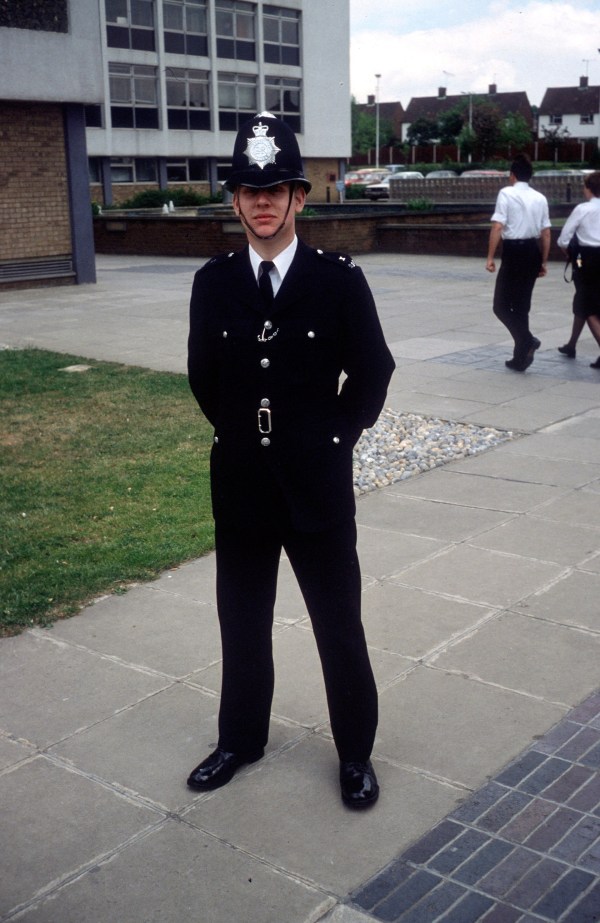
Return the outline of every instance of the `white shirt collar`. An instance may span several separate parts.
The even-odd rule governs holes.
[[[273,286],[274,294],[276,294],[292,262],[295,255],[298,243],[298,239],[296,235],[290,245],[274,257],[272,261],[275,265],[275,269],[271,271],[271,277]],[[255,276],[258,280],[259,267],[263,259],[249,243],[249,254],[252,266]]]

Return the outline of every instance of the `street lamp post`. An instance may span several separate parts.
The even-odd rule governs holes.
[[[472,105],[472,92],[461,91],[461,95],[468,95],[468,103],[469,123],[470,135],[472,135],[473,108]],[[472,163],[472,154],[469,150],[468,159],[468,163]]]
[[[379,81],[381,77],[381,74],[375,74],[376,81],[376,150],[375,154],[376,158],[376,168],[379,168],[379,147],[380,133],[379,110]]]

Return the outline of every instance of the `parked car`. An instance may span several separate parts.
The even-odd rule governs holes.
[[[385,169],[366,168],[354,171],[351,171],[345,175],[345,185],[365,184],[380,182],[388,176],[390,172]]]
[[[542,176],[547,176],[551,177],[556,176],[583,176],[585,171],[577,169],[566,169],[562,170],[554,169],[537,170],[534,174],[535,177]]]
[[[426,179],[438,179],[453,178],[457,176],[457,174],[455,171],[447,170],[435,170],[437,171],[432,171],[426,174]]]
[[[496,177],[508,177],[509,175],[508,171],[492,170],[476,170],[470,170],[464,171],[461,175],[461,177],[469,178],[474,177],[485,177],[489,176]]]
[[[384,198],[389,198],[390,192],[389,185],[390,181],[390,177],[388,176],[381,182],[367,185],[364,191],[364,195],[368,198],[374,200]]]
[[[406,171],[394,174],[393,177],[388,176],[381,182],[367,185],[364,193],[367,198],[371,199],[390,198],[390,179],[406,181],[425,178],[422,173],[415,171]]]

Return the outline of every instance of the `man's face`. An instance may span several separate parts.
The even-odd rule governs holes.
[[[306,193],[303,187],[297,185],[293,188],[290,206],[290,183],[283,183],[271,187],[260,189],[240,185],[234,194],[233,203],[236,214],[242,213],[246,221],[258,236],[266,238],[276,233],[284,221],[279,237],[285,238],[293,236],[295,220],[295,215],[303,209],[306,197]]]

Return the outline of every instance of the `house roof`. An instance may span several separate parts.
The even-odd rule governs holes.
[[[455,107],[468,101],[468,94],[452,95],[445,95],[445,89],[441,88],[437,96],[412,98],[407,106],[405,114],[405,123],[412,123],[421,118],[435,120],[442,114]],[[491,92],[476,94],[472,94],[473,101],[483,101],[491,103],[497,107],[503,116],[520,113],[531,126],[533,122],[533,113],[526,92],[522,91],[501,93],[494,92],[494,88],[490,87]]]
[[[547,89],[540,105],[540,115],[587,115],[598,113],[600,105],[600,86],[580,86],[573,87],[560,87]]]

